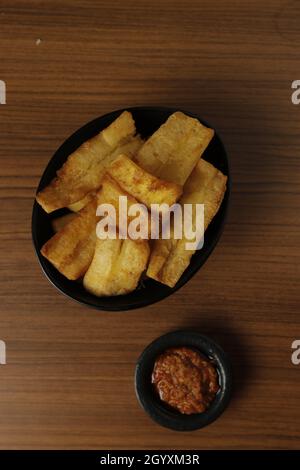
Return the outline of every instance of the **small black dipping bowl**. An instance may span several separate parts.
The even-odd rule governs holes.
[[[135,386],[137,398],[144,409],[154,421],[163,426],[178,431],[190,431],[198,429],[208,425],[218,418],[227,406],[230,399],[232,388],[232,371],[229,359],[221,347],[209,338],[193,331],[175,331],[162,336],[151,343],[144,351],[139,358],[136,366],[135,375]],[[217,393],[214,400],[206,411],[201,413],[186,415],[182,414],[176,410],[173,410],[161,401],[156,392],[151,382],[151,377],[155,362],[159,355],[169,348],[174,347],[187,347],[196,350],[201,354],[205,356],[212,361],[215,366],[219,376],[219,381],[220,389]]]
[[[43,271],[51,283],[64,294],[81,303],[99,310],[114,311],[120,311],[143,307],[154,303],[170,295],[184,285],[198,270],[202,266],[213,250],[218,241],[222,231],[229,199],[230,183],[228,162],[225,150],[219,137],[216,133],[202,157],[210,162],[228,176],[227,189],[221,207],[206,231],[205,236],[204,246],[194,254],[189,265],[173,289],[152,279],[144,280],[136,290],[126,295],[107,297],[97,297],[85,290],[82,283],[68,280],[45,258],[41,255],[40,250],[44,243],[54,235],[50,220],[66,213],[68,209],[63,209],[47,214],[35,200],[33,207],[32,220],[32,235],[34,247]],[[48,163],[37,188],[37,192],[47,186],[55,176],[57,171],[67,159],[69,155],[77,149],[82,143],[91,138],[105,128],[119,116],[125,110],[121,109],[95,119],[78,130],[62,144]],[[180,109],[160,107],[135,107],[126,109],[131,112],[136,124],[137,131],[142,137],[147,138],[165,122],[171,114]],[[198,116],[183,110],[184,113],[197,119],[208,127],[212,127]]]

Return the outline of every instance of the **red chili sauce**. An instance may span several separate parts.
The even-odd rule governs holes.
[[[219,389],[218,374],[213,362],[194,350],[186,347],[169,348],[158,357],[155,363],[152,375],[152,382],[161,400],[171,407],[183,414],[191,414],[204,412],[210,405]]]

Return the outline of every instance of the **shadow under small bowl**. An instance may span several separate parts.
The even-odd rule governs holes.
[[[232,388],[232,372],[230,360],[220,346],[208,337],[193,331],[175,331],[162,336],[152,342],[144,351],[138,359],[135,372],[135,387],[138,400],[145,411],[153,420],[162,426],[178,431],[190,431],[202,428],[210,424],[218,418],[228,405],[231,396]],[[201,354],[205,356],[212,361],[218,371],[220,389],[217,393],[214,400],[205,412],[188,415],[182,414],[176,410],[173,410],[162,402],[158,396],[151,382],[151,378],[155,362],[159,355],[168,349],[174,347],[187,347],[196,350]]]
[[[175,286],[171,288],[151,279],[144,279],[135,291],[125,295],[110,297],[97,297],[85,290],[82,283],[68,280],[45,258],[41,255],[40,250],[44,243],[54,235],[51,220],[69,211],[63,208],[48,215],[35,200],[33,207],[32,220],[32,235],[34,247],[43,271],[52,284],[64,294],[81,303],[100,310],[113,311],[120,311],[143,307],[154,303],[170,295],[184,285],[198,270],[204,263],[216,245],[222,232],[229,199],[230,182],[227,156],[223,144],[216,133],[202,157],[210,162],[228,176],[227,189],[221,207],[206,231],[205,235],[204,246],[194,254],[189,265]],[[56,175],[57,170],[61,167],[71,153],[75,151],[80,145],[97,134],[117,118],[125,110],[121,109],[110,113],[91,121],[68,138],[56,152],[49,162],[43,174],[37,189],[39,191],[49,184]],[[142,137],[147,138],[161,126],[176,109],[161,107],[135,107],[126,109],[131,112],[136,124],[137,131]],[[196,118],[206,126],[212,127],[197,115],[184,111],[188,115]]]

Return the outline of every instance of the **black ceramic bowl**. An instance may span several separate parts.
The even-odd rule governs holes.
[[[190,264],[174,288],[170,288],[151,279],[147,280],[132,293],[120,296],[99,298],[86,291],[81,283],[70,281],[61,274],[41,255],[40,250],[43,245],[53,234],[51,220],[67,212],[65,209],[48,214],[35,202],[33,207],[32,222],[32,236],[35,249],[43,271],[53,285],[58,288],[61,292],[83,304],[102,310],[118,311],[142,307],[156,302],[168,296],[181,287],[191,278],[204,263],[214,248],[221,234],[228,204],[230,184],[228,162],[225,150],[217,133],[202,156],[228,176],[228,182],[226,194],[219,210],[206,232],[204,247],[193,256]],[[49,162],[43,174],[37,189],[39,191],[49,184],[69,155],[77,149],[81,144],[95,135],[105,128],[125,110],[118,110],[97,118],[84,126],[67,139],[56,152]],[[136,124],[137,130],[143,137],[147,137],[160,127],[176,109],[160,107],[134,107],[136,108],[125,108],[132,113]],[[184,111],[188,115],[195,117],[204,124],[211,127],[198,116]]]
[[[208,425],[218,418],[227,406],[230,399],[232,387],[232,373],[230,361],[222,348],[209,338],[193,331],[175,331],[162,336],[151,343],[144,351],[139,358],[136,366],[135,377],[135,386],[137,398],[144,409],[154,421],[163,426],[178,431],[190,431],[198,429]],[[169,348],[182,346],[188,347],[198,351],[203,355],[212,360],[218,372],[220,389],[216,395],[214,400],[206,411],[202,413],[187,415],[182,414],[168,407],[160,400],[151,383],[151,377],[155,361],[159,355]]]

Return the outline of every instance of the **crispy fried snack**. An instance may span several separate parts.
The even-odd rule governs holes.
[[[97,199],[98,201],[98,206],[101,204],[111,204],[115,207],[117,220],[118,220],[119,216],[119,196],[127,196],[127,202],[129,208],[133,204],[137,203],[136,199],[121,188],[119,184],[107,173],[104,177],[102,182],[102,186],[98,193]]]
[[[89,292],[97,296],[109,296],[126,294],[133,291],[137,287],[141,274],[145,270],[150,251],[148,241],[137,242],[129,239],[122,240],[118,239],[110,239],[102,240],[97,238],[94,256],[91,264],[83,279],[83,285]]]
[[[68,213],[68,214],[58,217],[52,220],[51,223],[53,229],[55,233],[59,231],[67,225],[70,221],[76,217],[76,214],[74,213]]]
[[[140,166],[157,177],[176,183],[183,186],[197,162],[207,147],[214,134],[214,130],[204,126],[196,119],[190,117],[181,112],[174,112],[168,119],[144,144],[139,150],[135,160]]]
[[[137,150],[141,144],[140,138],[134,138],[135,130],[135,125],[131,113],[124,111],[115,121],[93,138],[83,144],[72,154],[68,158],[62,167],[57,173],[57,177],[48,186],[38,193],[36,198],[38,202],[44,209],[48,213],[79,201],[83,198],[91,191],[98,189],[105,171],[105,167],[111,163],[112,159],[118,155],[124,145],[130,142]]]
[[[42,246],[41,252],[56,268],[59,271],[70,280],[75,280],[83,276],[87,270],[92,260],[95,248],[96,238],[96,226],[97,220],[96,213],[97,201],[95,197],[88,205],[84,208],[66,225]]]
[[[182,204],[204,204],[204,229],[206,229],[211,221],[218,211],[225,193],[227,177],[209,163],[201,159],[191,174],[184,187],[184,192],[180,202]],[[148,276],[173,288],[189,264],[191,258],[195,251],[187,250],[185,246],[188,240],[185,238],[178,240],[172,238],[169,240],[160,239],[155,241],[149,264],[147,271]],[[195,221],[193,221],[193,228],[195,228]]]
[[[91,191],[85,196],[80,200],[74,203],[69,205],[68,208],[73,212],[78,212],[90,202],[95,196],[97,192],[96,189],[95,191]]]
[[[118,182],[122,189],[134,197],[140,202],[150,208],[151,204],[159,204],[166,203],[171,206],[173,204],[178,200],[182,193],[182,188],[180,185],[159,179],[141,168],[129,158],[125,155],[119,155],[107,169],[108,174]]]

